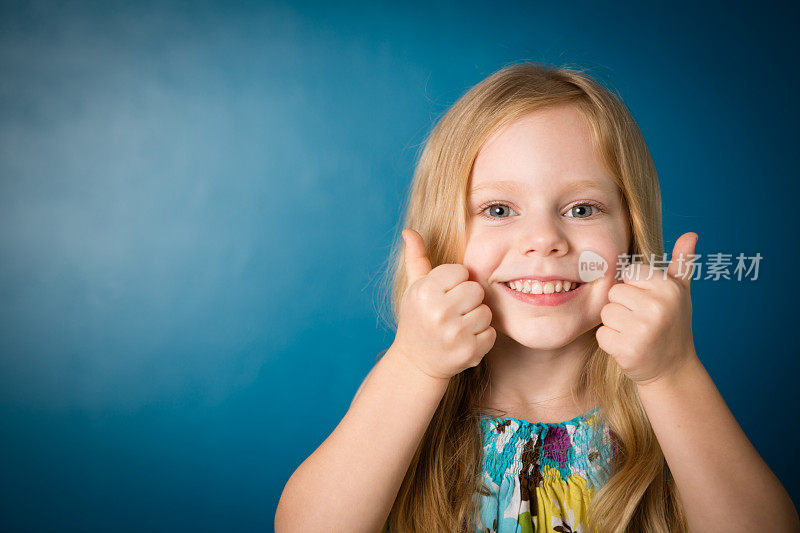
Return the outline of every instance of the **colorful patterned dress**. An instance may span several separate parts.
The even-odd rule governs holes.
[[[480,420],[484,449],[483,482],[492,495],[474,494],[478,504],[478,523],[472,523],[472,531],[484,533],[590,533],[583,522],[590,500],[608,479],[611,459],[616,452],[616,445],[612,434],[600,420],[598,407],[582,415],[561,423],[535,423],[507,416],[494,418],[484,415]],[[388,516],[381,533],[390,532]]]
[[[532,533],[555,532],[566,533],[589,532],[583,522],[590,500],[608,478],[612,454],[616,451],[612,434],[599,419],[599,407],[562,423],[535,423],[511,417],[480,418],[484,447],[484,483],[492,491],[490,496],[475,494],[479,502],[479,523],[473,524],[474,532],[511,533]]]

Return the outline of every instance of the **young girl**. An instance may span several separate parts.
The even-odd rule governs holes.
[[[698,235],[689,232],[677,240],[667,270],[647,262],[617,268],[624,253],[663,258],[659,186],[656,171],[640,131],[622,101],[583,72],[523,62],[499,70],[464,94],[433,128],[418,162],[404,222],[403,246],[395,245],[391,271],[391,309],[398,322],[395,340],[366,377],[340,424],[287,481],[275,518],[277,531],[560,532],[799,531],[798,517],[789,496],[741,430],[697,356],[692,338],[689,254],[693,254]],[[594,279],[583,275],[585,253],[607,265]]]

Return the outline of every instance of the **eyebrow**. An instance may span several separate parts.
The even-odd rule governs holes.
[[[512,180],[497,180],[473,187],[470,192],[476,192],[484,190],[494,190],[506,192],[519,192],[527,188],[527,184]],[[569,182],[562,187],[567,191],[584,190],[594,190],[602,192],[610,192],[608,187],[597,181],[592,179],[582,179]]]

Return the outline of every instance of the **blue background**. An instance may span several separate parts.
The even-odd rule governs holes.
[[[390,345],[394,334],[380,318],[379,277],[397,227],[418,146],[431,125],[467,88],[508,63],[524,60],[581,65],[619,91],[645,135],[660,174],[667,252],[684,231],[699,233],[698,253],[762,254],[757,281],[695,281],[693,287],[695,341],[702,360],[747,435],[796,501],[800,501],[798,420],[796,314],[797,222],[791,211],[800,189],[796,168],[798,4],[789,2],[717,7],[584,2],[507,3],[490,9],[485,2],[397,3],[112,3],[3,2],[0,14],[0,527],[5,530],[270,530],[282,486],[292,472],[336,426],[379,351]]]

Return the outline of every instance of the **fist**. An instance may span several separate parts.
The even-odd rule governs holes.
[[[423,372],[433,377],[446,379],[478,364],[495,343],[496,335],[494,328],[490,326],[492,315],[490,308],[482,302],[484,298],[484,289],[478,282],[468,280],[469,273],[466,267],[460,264],[443,264],[432,269],[422,237],[413,229],[405,229],[402,233],[405,242],[404,257],[408,283],[399,307],[398,328],[394,343],[401,356],[406,357]]]
[[[691,270],[686,255],[693,254],[698,237],[696,233],[686,233],[677,240],[665,275],[664,271],[642,263],[630,264],[622,272],[622,282],[612,286],[608,293],[609,302],[601,310],[602,326],[595,331],[599,346],[614,358],[624,373],[638,385],[643,385],[674,374],[692,357],[697,357],[694,347],[692,329],[692,309],[690,293]]]

